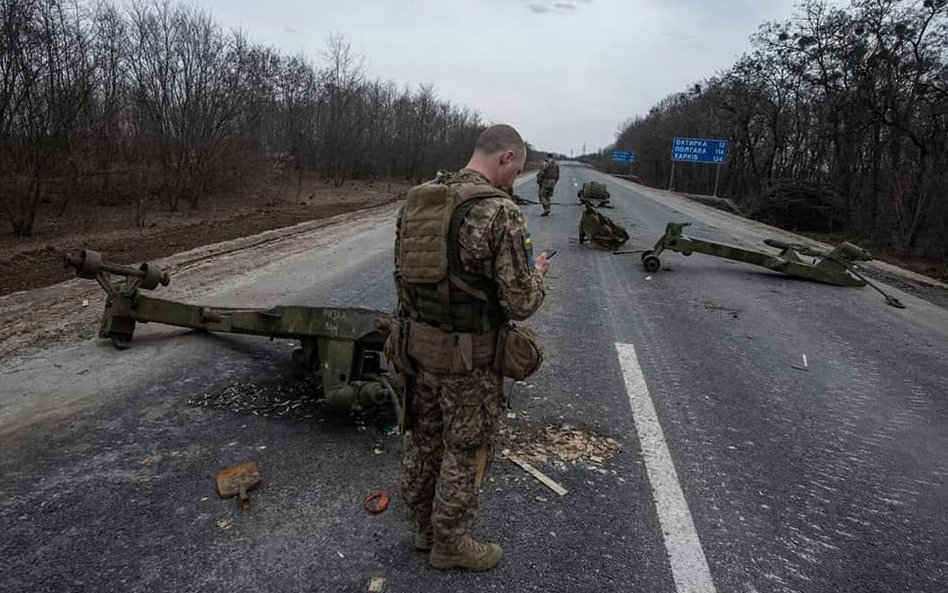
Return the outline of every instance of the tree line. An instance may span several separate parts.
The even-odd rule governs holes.
[[[0,0],[0,213],[16,235],[30,235],[42,208],[61,215],[71,209],[123,204],[155,204],[173,210],[188,207],[263,175],[282,179],[295,170],[300,191],[304,171],[316,171],[339,187],[349,178],[426,178],[438,169],[462,166],[484,125],[478,112],[441,100],[429,84],[411,90],[369,76],[362,61],[342,36],[332,35],[316,65],[303,55],[289,55],[253,42],[240,32],[223,30],[205,11],[166,2],[124,4],[75,0]]]
[[[796,212],[797,216],[782,219],[787,226],[844,231],[853,236],[906,254],[948,259],[948,2],[944,0],[854,0],[848,8],[833,7],[820,0],[805,0],[789,23],[767,22],[751,40],[751,48],[728,69],[658,103],[645,115],[622,124],[615,145],[594,156],[604,168],[626,173],[629,165],[608,160],[611,149],[636,150],[638,159],[631,170],[646,183],[662,188],[669,183],[671,142],[675,136],[730,139],[729,161],[721,171],[720,190],[748,213],[779,215]],[[678,163],[675,173],[675,187],[697,193],[711,193],[716,166]]]

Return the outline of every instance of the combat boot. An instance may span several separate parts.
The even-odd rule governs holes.
[[[479,542],[466,535],[453,544],[446,544],[434,541],[429,557],[429,563],[432,567],[442,570],[461,568],[478,571],[491,569],[498,564],[502,556],[502,548],[496,544]]]
[[[429,551],[432,549],[433,541],[433,529],[430,520],[425,521],[420,521],[416,522],[413,534],[413,545],[418,550],[425,551]]]

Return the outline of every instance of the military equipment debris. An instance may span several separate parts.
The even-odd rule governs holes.
[[[363,506],[365,510],[371,513],[380,513],[388,508],[389,500],[389,495],[385,489],[372,490],[365,498],[363,502]]]
[[[384,372],[382,350],[388,331],[388,313],[360,308],[292,306],[278,306],[270,308],[238,308],[202,306],[155,298],[141,293],[170,283],[170,274],[153,264],[143,264],[137,268],[104,262],[100,253],[85,249],[77,256],[66,255],[65,266],[75,268],[79,277],[96,280],[108,294],[98,336],[111,340],[118,350],[130,347],[136,324],[152,322],[207,331],[236,333],[299,340],[300,346],[293,353],[293,360],[310,370],[320,388],[326,410],[341,413],[392,404],[398,409],[397,397]]]
[[[691,224],[687,222],[671,222],[666,225],[665,234],[657,240],[653,248],[641,251],[641,260],[646,271],[653,273],[661,269],[660,254],[666,250],[678,252],[686,256],[696,252],[756,265],[797,277],[830,285],[861,287],[868,284],[881,293],[889,305],[904,308],[901,302],[887,294],[870,282],[855,269],[855,262],[872,260],[871,253],[849,242],[842,242],[830,251],[826,252],[805,245],[772,239],[763,240],[765,244],[780,251],[776,255],[719,242],[683,235],[683,229]],[[633,250],[619,253],[639,252]]]
[[[238,495],[240,503],[240,508],[245,511],[250,509],[250,502],[247,492],[262,483],[259,468],[256,462],[248,462],[218,471],[215,477],[218,493],[221,498],[230,498]]]

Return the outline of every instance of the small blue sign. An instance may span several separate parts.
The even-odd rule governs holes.
[[[633,162],[635,161],[636,153],[632,151],[612,151],[612,161],[620,161]]]
[[[680,138],[676,137],[673,142],[671,160],[678,161],[721,164],[727,162],[729,140],[719,139],[708,139]]]

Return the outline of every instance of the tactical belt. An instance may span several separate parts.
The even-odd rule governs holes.
[[[478,368],[494,367],[497,346],[498,329],[495,329],[480,333],[456,332],[447,332],[426,323],[410,319],[407,344],[408,354],[424,371],[439,374],[466,374]]]

